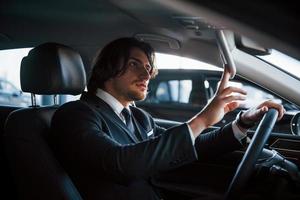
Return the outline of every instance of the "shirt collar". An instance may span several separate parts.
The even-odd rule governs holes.
[[[103,100],[105,102],[119,115],[120,115],[122,111],[124,108],[124,107],[117,99],[107,92],[99,88],[96,91],[96,96]]]

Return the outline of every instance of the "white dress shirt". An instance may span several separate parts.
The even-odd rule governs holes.
[[[103,90],[98,88],[96,91],[96,96],[98,97],[108,104],[113,110],[122,121],[126,124],[125,118],[124,117],[121,112],[124,108],[124,106],[114,97],[110,94]],[[128,107],[127,109],[129,109]]]

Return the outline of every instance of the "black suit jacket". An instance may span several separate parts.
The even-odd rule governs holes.
[[[176,168],[194,161],[199,157],[208,157],[227,152],[241,147],[241,144],[234,138],[230,124],[217,131],[212,132],[197,138],[193,147],[187,125],[185,123],[167,130],[156,125],[151,116],[143,110],[135,107],[131,107],[134,122],[143,139],[142,141],[137,141],[132,137],[124,123],[115,113],[109,105],[94,95],[84,93],[79,101],[67,103],[60,107],[55,114],[52,121],[50,143],[56,155],[79,189],[84,199],[128,199],[128,193],[127,188],[133,183],[142,182],[156,173],[165,171]]]

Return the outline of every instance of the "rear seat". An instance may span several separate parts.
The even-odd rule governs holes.
[[[8,166],[8,162],[5,156],[4,150],[3,139],[5,120],[6,122],[7,117],[11,112],[20,108],[21,107],[1,106],[0,107],[0,191],[1,199],[16,199],[16,189],[10,170]]]
[[[49,129],[52,117],[59,105],[43,106],[36,105],[35,98],[32,98],[32,107],[19,109],[11,113],[6,120],[4,137],[5,151],[12,175],[15,182],[17,194],[19,198],[29,200],[36,199],[51,200],[55,199],[74,200],[82,200],[80,194],[67,173],[56,159],[48,143],[48,138],[51,133]],[[44,43],[30,50],[27,56],[22,59],[20,73],[21,87],[23,92],[30,92],[33,96],[38,95],[54,95],[55,100],[56,95],[67,94],[78,95],[84,90],[86,83],[85,72],[81,57],[78,52],[67,46],[56,43]]]

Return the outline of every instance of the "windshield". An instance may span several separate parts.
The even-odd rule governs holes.
[[[160,53],[155,53],[156,61],[156,62],[158,69],[197,69],[208,70],[219,71],[223,71],[223,69],[219,67],[203,62],[189,58],[185,57],[168,54]]]
[[[272,49],[271,54],[269,55],[261,56],[257,56],[260,58],[267,62],[268,62],[277,67],[290,74],[299,79],[300,79],[300,62],[297,60],[289,56],[278,51],[279,50]]]

